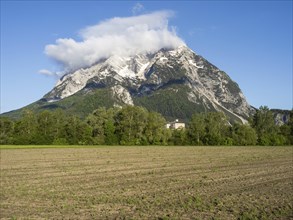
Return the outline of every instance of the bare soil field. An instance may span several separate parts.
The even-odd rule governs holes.
[[[293,219],[293,147],[156,147],[152,146],[134,147],[116,147],[54,148],[10,149],[1,149],[1,172],[0,219]]]

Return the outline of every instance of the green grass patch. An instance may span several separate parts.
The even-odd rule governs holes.
[[[111,146],[107,146],[89,145],[0,145],[0,149],[36,149],[41,148],[39,149],[46,148],[98,148],[109,147],[113,147]]]

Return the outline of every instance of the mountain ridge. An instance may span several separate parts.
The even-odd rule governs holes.
[[[132,56],[125,57],[117,56],[112,56],[97,63],[87,68],[82,68],[63,76],[57,83],[55,87],[40,100],[27,107],[34,110],[62,108],[77,113],[83,111],[78,115],[83,116],[98,107],[105,107],[129,105],[139,105],[158,112],[168,119],[179,118],[185,120],[191,117],[194,112],[219,111],[223,111],[233,121],[237,121],[245,123],[249,116],[254,113],[254,108],[249,105],[238,85],[225,73],[186,46],[181,46],[174,49],[162,49],[153,54],[139,54]],[[86,99],[92,100],[86,102],[86,111],[75,106],[82,106]]]

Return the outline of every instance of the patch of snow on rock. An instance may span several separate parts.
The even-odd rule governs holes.
[[[128,105],[132,105],[133,107],[133,101],[130,94],[127,89],[126,90],[123,86],[119,85],[116,85],[111,88],[113,93],[114,98],[118,99],[118,100],[123,102],[124,103]]]
[[[198,68],[198,69],[202,69],[204,67],[202,66],[197,66],[196,62],[195,64],[193,60],[189,60],[189,64],[190,64]]]

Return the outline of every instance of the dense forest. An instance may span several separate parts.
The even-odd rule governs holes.
[[[187,125],[185,129],[180,129],[174,130],[166,128],[166,121],[161,114],[154,112],[150,112],[142,107],[132,106],[128,106],[121,108],[100,108],[88,115],[85,119],[81,119],[73,115],[67,115],[63,110],[49,111],[44,111],[37,114],[29,111],[24,112],[22,117],[16,121],[4,117],[0,117],[0,144],[33,145],[131,145],[243,145],[293,145],[293,114],[291,110],[289,122],[281,126],[275,125],[272,112],[266,107],[261,107],[256,112],[254,116],[250,119],[248,124],[230,124],[224,114],[220,112],[213,112],[194,114]]]

